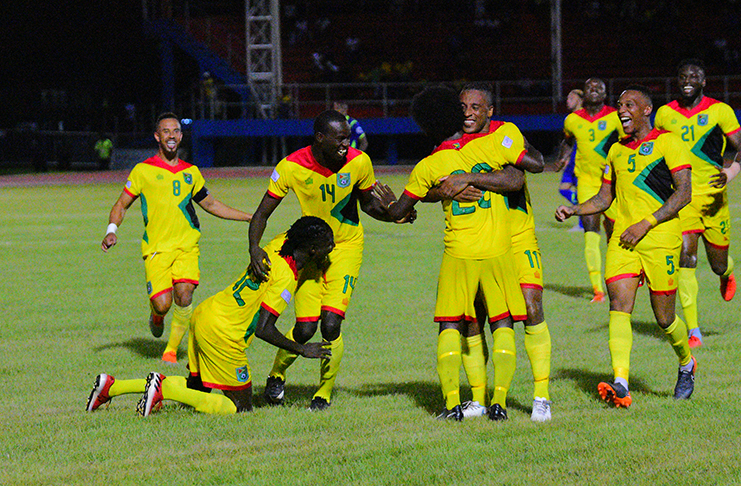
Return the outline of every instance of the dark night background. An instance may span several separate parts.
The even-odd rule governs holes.
[[[112,2],[76,0],[69,2],[4,2],[0,10],[0,37],[3,48],[0,57],[0,72],[3,78],[0,85],[3,106],[0,112],[0,128],[11,128],[19,123],[32,121],[44,110],[52,109],[42,103],[42,90],[66,90],[69,105],[83,104],[92,113],[104,109],[105,101],[113,114],[127,103],[156,103],[159,98],[159,64],[156,41],[142,32],[141,0],[116,0]]]

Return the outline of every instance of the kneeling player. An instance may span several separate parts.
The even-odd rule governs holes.
[[[193,407],[198,411],[206,413],[232,413],[252,410],[252,386],[250,369],[245,352],[255,335],[271,344],[309,358],[327,358],[331,352],[321,343],[301,344],[288,339],[274,326],[277,318],[287,305],[295,291],[300,269],[309,264],[322,265],[334,247],[333,233],[328,224],[319,218],[308,216],[301,218],[287,231],[285,241],[275,240],[265,249],[271,259],[272,265],[268,280],[260,282],[247,271],[221,292],[211,297],[198,306],[193,315],[189,337],[189,377],[168,377],[156,372],[150,373],[147,379],[117,380],[106,374],[98,375],[86,407],[87,412],[95,410],[115,396],[127,393],[145,393],[137,405],[137,412],[144,417],[159,408],[163,400],[174,400]],[[222,390],[225,396],[208,393],[214,388]]]

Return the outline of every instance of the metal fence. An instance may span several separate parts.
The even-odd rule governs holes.
[[[368,118],[408,116],[412,97],[429,83],[421,82],[407,83],[389,82],[373,83],[300,83],[286,84],[280,87],[281,94],[274,107],[273,118],[311,118],[320,112],[331,107],[333,101],[341,100],[348,104],[349,111],[355,118]],[[548,80],[493,81],[495,115],[527,115],[565,112],[563,101],[552,95],[552,83]],[[180,109],[187,117],[205,119],[224,119],[251,118],[256,112],[256,107],[248,101],[240,100],[236,93],[244,91],[245,85],[217,85],[217,96],[208,99],[198,90],[192,92],[189,100],[184,100]],[[614,105],[622,89],[631,84],[642,84],[650,88],[654,94],[654,103],[658,106],[671,101],[676,95],[676,77],[659,77],[655,78],[606,78],[608,104]],[[708,76],[705,94],[724,102],[737,109],[741,109],[741,76]],[[583,80],[568,80],[563,83],[563,92],[583,87]],[[456,88],[462,87],[462,82],[447,83]]]

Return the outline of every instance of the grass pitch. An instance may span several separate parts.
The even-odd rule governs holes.
[[[110,207],[120,192],[121,184],[1,189],[0,199],[2,275],[0,345],[0,404],[3,426],[0,435],[0,484],[370,484],[739,484],[739,362],[741,343],[738,300],[725,304],[702,251],[698,268],[700,313],[706,345],[695,352],[699,362],[696,391],[691,400],[679,403],[671,399],[677,368],[676,358],[654,321],[645,289],[641,289],[633,318],[634,334],[631,389],[635,405],[629,410],[612,410],[599,401],[595,385],[611,375],[607,338],[608,304],[589,304],[590,290],[583,257],[583,236],[554,221],[558,174],[528,176],[546,273],[545,310],[553,341],[552,376],[553,422],[540,425],[531,423],[532,379],[518,324],[518,367],[508,399],[509,421],[498,425],[484,418],[458,424],[434,420],[443,405],[435,369],[436,325],[432,322],[436,283],[442,251],[443,216],[437,205],[419,205],[420,215],[415,225],[396,226],[363,218],[366,229],[365,261],[343,331],[347,348],[330,410],[316,414],[306,410],[318,378],[318,362],[301,359],[289,370],[286,407],[258,407],[254,413],[234,416],[204,416],[167,402],[161,411],[144,420],[135,416],[136,395],[115,398],[108,409],[89,414],[82,411],[95,375],[103,371],[120,378],[143,378],[150,371],[185,375],[185,345],[181,345],[179,366],[165,367],[159,360],[165,341],[150,336],[139,241],[143,229],[137,202],[119,231],[119,245],[104,255],[99,248]],[[199,210],[202,227],[202,279],[193,301],[197,304],[226,285],[248,264],[247,225],[219,220]],[[265,191],[267,179],[211,180],[208,187],[223,202],[252,211]],[[257,395],[261,392],[276,349],[257,339],[248,351]],[[290,195],[272,218],[265,238],[285,229],[300,215],[295,198]],[[734,223],[738,223],[739,182],[730,188]],[[399,193],[406,180],[405,175],[381,177]],[[293,319],[291,308],[278,321],[285,331]],[[739,233],[736,229],[731,248],[738,262]]]

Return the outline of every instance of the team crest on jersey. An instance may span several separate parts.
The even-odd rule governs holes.
[[[640,146],[639,153],[641,155],[648,155],[652,154],[653,148],[653,142],[645,142]]]
[[[708,123],[708,115],[706,114],[699,114],[698,117],[697,121],[699,126],[706,126]]]
[[[337,184],[340,188],[344,188],[349,187],[351,182],[351,178],[350,173],[338,173],[337,176]]]
[[[603,120],[598,122],[598,128],[600,131],[604,131],[606,128],[606,121]]]
[[[184,173],[183,176],[184,176],[184,180],[186,184],[192,185],[193,181],[192,175],[187,173]]]
[[[242,383],[246,383],[250,381],[249,371],[247,366],[243,366],[243,367],[236,368],[236,376],[238,381]]]

